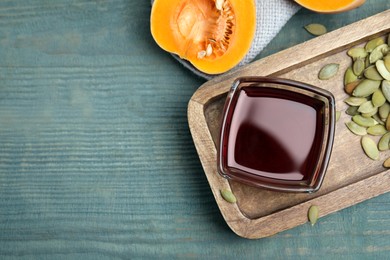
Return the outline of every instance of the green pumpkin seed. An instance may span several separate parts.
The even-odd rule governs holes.
[[[316,206],[314,205],[310,207],[308,213],[308,218],[312,226],[316,223],[319,217],[319,208]]]
[[[376,61],[383,58],[384,54],[388,52],[389,48],[387,44],[382,44],[378,46],[370,53],[369,58],[369,60],[371,64],[375,63]]]
[[[360,105],[358,109],[358,112],[363,113],[370,113],[374,111],[376,107],[373,105],[372,101],[368,100],[370,101],[367,101]]]
[[[343,101],[346,103],[351,106],[359,106],[366,102],[367,102],[367,98],[359,97],[352,97],[352,96],[347,98]]]
[[[313,35],[318,36],[326,33],[327,32],[327,28],[324,25],[320,24],[314,23],[313,24],[309,24],[303,27],[307,30],[307,31]]]
[[[386,123],[383,121],[382,120],[379,116],[378,113],[375,114],[371,117],[380,124],[383,125]]]
[[[387,54],[383,59],[385,66],[388,71],[390,71],[390,54]]]
[[[390,113],[386,120],[385,125],[386,128],[389,132],[390,130]]]
[[[371,100],[373,104],[375,107],[379,107],[383,105],[386,101],[386,99],[383,94],[381,90],[379,88],[378,90],[374,92],[372,96],[372,100]]]
[[[388,158],[384,161],[383,166],[386,168],[390,168],[390,158]]]
[[[365,58],[368,54],[368,52],[363,48],[359,47],[355,47],[350,49],[349,49],[347,53],[350,57],[354,59],[354,60],[360,57],[361,58]]]
[[[351,106],[346,109],[346,114],[351,115],[349,116],[353,116],[360,113],[358,111],[357,112],[358,108],[357,106]]]
[[[381,120],[385,121],[387,118],[390,112],[390,104],[386,102],[386,103],[379,107],[378,114],[379,112],[379,118],[380,116]]]
[[[383,80],[381,84],[381,89],[383,94],[388,102],[390,102],[390,81],[386,80]]]
[[[385,66],[384,62],[383,60],[379,60],[377,61],[376,61],[375,65],[379,73],[384,79],[389,80],[390,80],[390,73]]]
[[[384,44],[384,40],[383,39],[379,37],[380,38],[376,38],[371,40],[367,42],[365,46],[365,50],[368,52],[372,52],[376,47],[382,44]]]
[[[357,124],[363,127],[370,127],[378,124],[378,122],[372,118],[366,118],[360,115],[354,115],[352,118],[353,121]]]
[[[373,111],[365,113],[361,113],[362,116],[366,118],[369,118],[376,114],[378,111],[378,107],[375,107]]]
[[[226,189],[222,189],[220,192],[222,197],[223,197],[224,200],[230,203],[236,203],[237,200],[235,196],[230,190]]]
[[[379,160],[379,151],[376,144],[374,140],[367,136],[363,136],[361,140],[361,144],[363,149],[367,156],[373,160]]]
[[[345,70],[344,79],[344,85],[348,85],[350,83],[354,82],[358,80],[358,78],[353,72],[353,71],[352,67],[348,67],[346,71]]]
[[[341,114],[341,111],[336,111],[336,116],[335,114],[336,120],[336,122],[338,122],[340,118]]]
[[[380,151],[384,151],[390,149],[389,143],[390,141],[390,132],[389,132],[385,134],[380,138],[380,139],[378,143],[378,148]]]
[[[385,127],[385,126],[379,124],[372,126],[371,126],[367,128],[367,133],[371,135],[378,136],[385,135],[383,134],[387,133],[387,131]]]
[[[357,97],[367,97],[375,92],[379,87],[381,83],[380,81],[376,81],[367,79],[364,79],[354,90],[352,94]]]
[[[378,70],[377,70],[375,65],[370,65],[372,66],[367,67],[364,72],[364,76],[368,79],[375,80],[383,80],[383,77],[379,74]]]
[[[321,69],[319,73],[318,78],[322,80],[327,80],[335,76],[338,71],[339,67],[339,64],[333,63],[325,65],[322,69]]]
[[[370,66],[371,65],[369,60],[369,56],[366,56],[365,59],[365,66],[366,68]]]
[[[365,68],[365,63],[364,58],[359,57],[354,61],[353,66],[353,71],[356,76],[360,76],[363,72]]]
[[[347,128],[353,133],[356,135],[363,136],[367,134],[367,131],[365,127],[360,126],[354,122],[352,121],[350,121],[346,123]]]
[[[356,81],[349,83],[346,85],[344,87],[345,92],[349,94],[350,95],[352,94],[355,88],[359,85],[362,80],[356,80]]]

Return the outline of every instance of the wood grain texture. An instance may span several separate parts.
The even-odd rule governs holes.
[[[347,96],[344,92],[343,80],[344,72],[351,63],[351,59],[346,54],[346,50],[352,46],[358,46],[375,37],[383,37],[387,40],[390,29],[390,10],[384,12],[275,54],[260,60],[227,75],[210,81],[204,84],[192,97],[188,108],[189,125],[203,166],[216,200],[226,221],[235,233],[246,238],[262,238],[307,222],[307,213],[310,205],[318,205],[321,209],[322,216],[381,194],[390,191],[389,173],[382,167],[382,161],[390,156],[389,152],[383,152],[381,161],[373,161],[366,157],[360,146],[360,137],[351,134],[342,121],[337,124],[336,134],[331,158],[325,179],[320,191],[313,194],[296,194],[267,191],[224,179],[218,174],[216,153],[223,107],[223,101],[232,83],[237,77],[258,75],[263,76],[270,75],[300,81],[327,89],[335,96],[337,109],[344,111],[347,106],[343,101]],[[330,63],[337,63],[340,67],[339,73],[331,79],[324,81],[318,79],[318,73],[322,67]],[[232,189],[238,200],[237,204],[229,204],[220,196],[219,189]],[[343,121],[352,120],[343,114]]]
[[[101,1],[79,0],[33,0],[19,1],[5,0],[0,2],[0,259],[259,259],[307,259],[312,257],[355,259],[360,258],[385,259],[390,253],[390,197],[386,194],[320,219],[317,226],[304,225],[261,240],[241,239],[228,228],[218,209],[194,147],[187,123],[187,104],[192,95],[204,81],[193,75],[160,49],[152,40],[149,30],[150,1],[132,0],[111,0]],[[297,13],[270,45],[260,54],[266,56],[311,38],[301,27],[313,21],[325,23],[331,30],[390,8],[387,0],[368,0],[365,6],[349,13],[329,16],[319,15],[303,10]]]

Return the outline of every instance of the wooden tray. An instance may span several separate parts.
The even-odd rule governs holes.
[[[189,102],[188,109],[188,121],[195,145],[203,167],[216,201],[225,220],[232,230],[240,236],[247,238],[259,238],[269,236],[307,222],[307,216],[308,208],[312,205],[318,205],[320,209],[320,217],[384,193],[390,191],[390,171],[386,171],[382,166],[383,160],[390,156],[389,152],[381,152],[381,161],[374,161],[365,156],[360,145],[360,137],[354,135],[346,128],[345,123],[351,119],[343,112],[336,126],[336,134],[331,159],[323,185],[317,193],[311,194],[301,194],[274,192],[251,187],[224,179],[217,172],[216,151],[219,135],[220,120],[226,95],[233,81],[239,76],[264,76],[268,75],[297,80],[324,88],[332,92],[336,99],[337,110],[345,111],[346,106],[343,101],[347,96],[343,90],[343,75],[346,68],[351,65],[351,60],[346,54],[347,49],[356,45],[363,45],[367,40],[380,36],[384,36],[390,32],[390,9],[384,12],[313,39],[255,62],[238,70],[213,79],[200,87],[194,94]],[[317,75],[320,68],[329,63],[340,63],[339,73],[331,80],[323,81],[318,80]],[[220,190],[224,188],[231,189],[239,201],[235,204],[228,203],[221,198]]]

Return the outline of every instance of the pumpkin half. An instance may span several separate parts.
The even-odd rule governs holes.
[[[181,58],[189,61],[194,67],[203,72],[209,74],[217,74],[225,72],[237,65],[242,60],[249,50],[255,34],[256,24],[256,9],[254,0],[155,0],[152,7],[151,16],[151,32],[154,39],[160,47],[166,51],[176,54]]]
[[[358,7],[364,4],[365,0],[295,0],[295,2],[308,9],[319,13],[338,13],[348,11]]]

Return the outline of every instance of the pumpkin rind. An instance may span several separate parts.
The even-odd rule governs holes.
[[[360,6],[364,4],[365,0],[342,1],[336,0],[295,0],[295,2],[305,8],[313,11],[319,13],[328,13],[330,14],[335,13],[339,13],[351,10]]]

